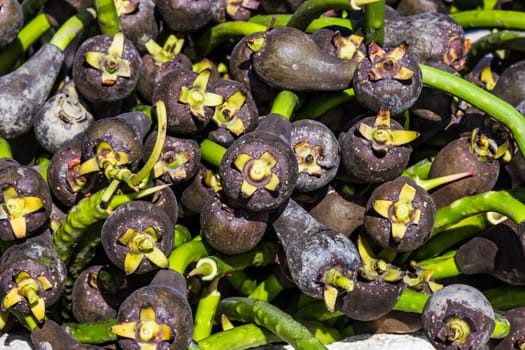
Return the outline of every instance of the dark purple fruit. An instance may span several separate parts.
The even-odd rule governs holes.
[[[168,263],[167,257],[173,248],[174,224],[165,212],[150,202],[135,200],[119,207],[107,218],[102,227],[101,235],[102,245],[106,254],[111,262],[127,274],[136,273],[140,274],[167,267]]]
[[[43,321],[48,308],[57,302],[62,296],[65,287],[67,276],[66,266],[54,248],[51,238],[51,232],[47,230],[39,235],[31,238],[21,243],[10,246],[2,255],[0,261],[0,295],[2,304],[0,309],[4,310],[12,308],[26,314],[31,314],[39,321]]]
[[[442,186],[431,192],[433,198],[438,208],[445,206],[457,199],[467,196],[482,193],[491,190],[496,183],[499,172],[499,161],[494,158],[498,150],[494,148],[487,136],[478,132],[473,132],[471,137],[461,137],[451,141],[446,145],[437,153],[430,170],[429,177],[432,178],[465,172],[472,171],[473,175]]]
[[[117,324],[111,327],[111,332],[117,335],[120,348],[124,350],[136,350],[143,344],[154,345],[158,349],[186,349],[190,344],[193,333],[193,324],[192,311],[186,296],[186,285],[182,276],[178,279],[170,278],[170,275],[179,274],[172,270],[161,270],[157,274],[151,284],[136,290],[124,300],[119,309],[117,317]],[[177,284],[183,284],[182,288]]]
[[[485,296],[477,289],[468,285],[460,284],[453,284],[444,287],[432,294],[426,303],[422,315],[422,321],[423,329],[429,340],[434,347],[439,350],[444,349],[475,349],[487,343],[495,326],[494,316],[494,312],[491,305]]]
[[[90,101],[95,103],[99,102],[106,103],[119,101],[130,95],[136,87],[140,74],[142,63],[141,58],[139,53],[131,41],[125,38],[123,33],[120,32],[114,35],[99,35],[93,36],[85,40],[77,50],[73,64],[72,75],[79,93]]]
[[[124,274],[119,270],[113,267],[98,265],[93,265],[84,270],[80,274],[75,280],[72,292],[72,313],[76,320],[81,323],[90,323],[103,322],[116,317],[119,306],[129,292],[125,292],[127,287]]]
[[[525,307],[520,307],[506,311],[503,315],[510,323],[511,328],[510,333],[497,344],[493,349],[496,350],[509,350],[520,349],[524,347],[525,341]]]
[[[353,83],[356,98],[358,102],[368,109],[374,112],[378,112],[383,109],[389,110],[392,115],[397,115],[409,109],[416,101],[419,97],[423,86],[421,71],[416,60],[407,52],[407,44],[403,42],[397,46],[392,48],[382,48],[375,43],[368,45],[368,57],[361,60],[356,70]]]
[[[187,216],[193,214],[200,214],[203,207],[210,197],[212,196],[221,189],[220,182],[217,174],[208,169],[201,163],[196,174],[188,184],[182,190],[180,196],[180,201],[183,213]]]
[[[36,139],[42,147],[52,154],[54,153],[62,146],[84,132],[93,122],[94,118],[90,112],[82,105],[73,82],[68,82],[61,90],[51,97],[45,103],[33,117],[33,128]]]
[[[253,211],[269,211],[277,208],[289,198],[294,190],[298,174],[298,166],[296,158],[289,144],[289,134],[284,129],[290,129],[290,123],[279,115],[267,115],[259,124],[257,129],[238,138],[227,150],[222,159],[219,171],[221,185],[225,196],[240,206]],[[270,131],[274,127],[274,132]]]
[[[209,0],[155,0],[155,4],[157,5],[159,12],[168,28],[175,32],[191,32],[196,31],[202,28],[211,20],[213,15],[212,8],[213,1]]]
[[[492,92],[495,95],[501,98],[516,107],[524,98],[525,90],[525,85],[521,83],[525,77],[525,62],[519,61],[506,68],[501,74]]]
[[[9,166],[0,170],[0,240],[5,241],[10,241],[24,238],[29,236],[35,234],[37,229],[41,228],[46,222],[50,215],[52,200],[49,188],[40,173],[32,168],[27,166],[20,165],[16,166]]]
[[[419,134],[414,131],[405,130],[400,123],[390,118],[389,110],[383,110],[375,117],[366,117],[357,122],[339,137],[341,152],[341,167],[349,181],[359,183],[378,183],[391,180],[399,176],[407,166],[413,149],[408,143],[417,138]]]
[[[276,88],[300,91],[329,91],[345,89],[349,87],[355,72],[357,62],[336,57],[322,51],[307,33],[292,27],[272,28],[264,37],[253,40],[250,46],[255,52],[253,56],[253,66],[258,76],[266,83]]]
[[[354,289],[350,292],[345,293],[338,301],[337,310],[341,311],[347,316],[352,319],[362,321],[370,321],[378,319],[391,311],[397,302],[403,290],[403,283],[391,283],[377,278],[377,280],[364,282],[360,281],[356,281]]]
[[[35,349],[40,350],[44,349],[63,350],[102,350],[105,348],[89,344],[82,344],[68,333],[67,333],[65,329],[53,320],[50,319],[43,322],[43,324],[33,329],[31,333],[31,342]]]
[[[4,47],[15,39],[18,33],[22,27],[24,22],[24,17],[22,7],[20,3],[16,0],[3,0],[1,5],[0,16],[0,48]]]
[[[139,52],[144,52],[146,49],[146,44],[149,40],[154,39],[158,36],[159,30],[159,22],[157,17],[155,4],[153,0],[132,0],[130,1],[116,1],[116,9],[120,20],[121,28],[124,34],[135,46]]]
[[[200,216],[200,233],[209,245],[213,248],[225,254],[239,254],[247,252],[254,248],[262,239],[267,227],[268,217],[268,212],[253,212],[242,208],[231,206],[217,196],[211,196],[207,203],[203,206]]]
[[[364,218],[364,227],[368,236],[383,248],[388,248],[400,252],[410,251],[423,245],[429,238],[434,225],[436,206],[430,194],[408,177],[400,177],[394,180],[384,183],[375,188],[368,200]]]
[[[338,140],[331,130],[326,126],[320,122],[313,120],[305,119],[293,122],[290,144],[294,151],[298,164],[298,177],[296,187],[297,191],[307,192],[316,190],[325,186],[335,178],[339,167],[340,159],[340,153]]]

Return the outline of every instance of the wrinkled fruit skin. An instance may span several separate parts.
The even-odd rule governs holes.
[[[468,285],[460,284],[453,284],[444,287],[431,295],[426,304],[422,316],[422,322],[423,328],[429,340],[435,348],[439,350],[450,349],[475,349],[488,342],[495,325],[494,316],[494,312],[491,305],[483,294],[475,288]],[[465,344],[460,344],[449,342],[442,342],[437,337],[439,331],[446,327],[445,322],[450,317],[455,317],[466,321],[470,328],[470,333],[466,339]]]

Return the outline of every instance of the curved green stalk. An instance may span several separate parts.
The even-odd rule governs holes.
[[[191,276],[199,275],[202,280],[209,281],[219,277],[223,277],[228,273],[235,271],[243,270],[249,267],[256,267],[268,265],[274,263],[280,246],[274,242],[264,241],[246,253],[232,255],[210,256],[205,257],[199,260],[193,270],[187,276]]]
[[[432,237],[422,246],[412,252],[409,256],[410,260],[418,261],[435,257],[459,243],[469,239],[482,232],[491,225],[487,218],[487,213],[482,213],[476,215],[470,216],[447,228],[438,235]]]
[[[47,184],[47,173],[51,158],[52,157],[48,154],[43,154],[38,157],[33,168],[39,172],[42,177],[46,182]]]
[[[429,175],[432,164],[435,157],[427,157],[429,158],[424,158],[420,160],[416,163],[408,167],[403,171],[401,175],[404,176],[409,177],[413,179],[419,178],[420,179],[428,179]]]
[[[318,96],[308,100],[303,106],[299,109],[294,117],[294,120],[305,119],[317,119],[323,115],[330,110],[337,107],[342,104],[353,100],[355,96],[353,88],[349,88],[341,91],[323,93]]]
[[[206,57],[213,49],[229,39],[237,37],[242,37],[257,32],[263,32],[267,30],[267,27],[256,23],[239,21],[227,21],[213,26],[201,35],[196,42],[197,54],[202,57]]]
[[[257,280],[250,278],[249,274],[244,271],[240,270],[241,271],[234,271],[226,275],[224,279],[238,292],[242,295],[247,296],[255,290],[258,284]]]
[[[232,350],[239,350],[250,349],[252,348],[282,341],[280,337],[262,327],[260,327],[252,323],[247,323],[249,324],[240,325],[233,328],[216,333],[208,337],[190,345],[189,350],[221,350],[225,349]]]
[[[494,308],[500,310],[508,310],[520,307],[525,307],[525,286],[515,286],[506,284],[502,286],[490,289],[483,291],[483,293],[487,298]]]
[[[121,29],[120,19],[117,12],[115,5],[114,0],[94,0],[94,4],[98,15],[98,23],[101,34],[106,34],[113,35],[120,31]]]
[[[476,195],[462,197],[448,205],[437,210],[434,227],[431,236],[435,236],[449,227],[470,216],[486,212],[495,212],[506,216],[518,224],[525,219],[525,205],[519,200],[523,200],[523,193],[517,190],[513,192],[502,190],[500,191],[490,191]]]
[[[346,28],[350,30],[355,29],[358,25],[357,20],[350,20],[346,18],[332,17],[326,16],[322,16],[311,21],[311,22],[306,29],[305,32],[312,33],[321,28],[328,27],[339,27]],[[249,22],[255,23],[269,27],[275,28],[280,27],[285,27],[292,16],[291,14],[273,14],[271,15],[257,15],[250,18]]]
[[[223,146],[215,142],[208,139],[204,139],[200,144],[200,150],[202,159],[214,166],[218,168],[220,165],[223,157],[227,149]]]
[[[471,70],[479,60],[487,54],[501,49],[507,49],[521,52],[525,51],[525,32],[519,31],[499,31],[497,32],[491,33],[481,38],[472,44],[466,63],[466,69]]]
[[[301,4],[288,21],[287,26],[297,28],[305,31],[306,29],[314,19],[318,18],[321,14],[328,10],[334,9],[357,10],[359,6],[375,2],[378,0],[355,0],[351,1],[347,0],[307,0]]]
[[[72,322],[63,324],[62,326],[66,332],[74,338],[81,343],[86,344],[102,344],[115,341],[117,340],[117,336],[110,331],[111,326],[116,325],[116,319],[111,319],[104,322],[98,323],[76,323]]]
[[[334,342],[342,340],[345,337],[336,329],[328,326],[320,322],[314,320],[308,319],[298,319],[298,321],[306,327],[321,343],[326,345],[334,343]]]
[[[289,120],[291,119],[293,112],[299,103],[299,99],[297,95],[291,91],[283,90],[278,93],[273,102],[270,113],[274,114],[278,114]]]
[[[298,322],[290,315],[273,305],[265,301],[241,297],[231,297],[222,300],[219,304],[217,315],[226,315],[229,319],[244,322],[252,322],[268,329],[280,337],[289,344],[297,349],[314,350],[321,349],[326,350],[326,347],[316,338],[311,334],[307,328]]]
[[[5,138],[1,137],[0,138],[0,158],[13,158],[13,155],[11,147],[9,143]]]
[[[192,263],[198,261],[201,257],[209,256],[212,252],[211,248],[202,240],[201,236],[196,236],[195,238],[179,246],[173,250],[170,254],[168,258],[169,264],[169,268],[178,272],[181,274],[185,274],[186,268]]]
[[[294,318],[315,320],[321,322],[326,322],[332,320],[334,320],[339,317],[344,316],[344,312],[337,310],[331,312],[327,310],[325,302],[321,300],[316,300],[301,307],[293,314]]]
[[[197,342],[206,338],[211,335],[217,308],[220,301],[221,295],[220,291],[218,289],[219,277],[211,282],[209,286],[203,292],[199,300],[195,314],[194,321],[194,326],[193,339]]]
[[[192,239],[191,234],[191,233],[186,226],[180,224],[176,224],[174,230],[174,243],[173,247],[176,248],[181,245],[191,240]]]
[[[368,44],[374,42],[381,46],[383,45],[384,39],[384,24],[385,4],[385,0],[382,0],[366,5],[365,12],[365,43]]]
[[[525,154],[525,120],[522,115],[510,104],[487,91],[463,79],[452,74],[426,65],[420,64],[421,72],[422,70],[424,84],[434,87],[456,96],[484,112],[501,122],[509,129],[522,154]]]
[[[44,13],[41,13],[36,16],[19,31],[17,38],[5,47],[2,50],[0,54],[0,75],[2,75],[10,71],[10,70],[16,62],[30,46],[34,43],[46,32],[51,28],[51,24]]]
[[[432,271],[432,279],[438,280],[451,277],[455,277],[461,275],[462,273],[458,268],[455,262],[456,251],[450,251],[440,256],[415,263],[415,266],[423,269]]]
[[[267,301],[269,302],[276,298],[285,288],[276,275],[272,273],[264,280],[260,282],[257,286],[247,297],[251,298]]]
[[[76,14],[64,22],[53,36],[50,42],[52,44],[64,51],[67,47],[79,33],[92,23],[96,17],[96,13],[93,8],[89,8],[84,11]]]
[[[525,16],[523,16],[523,12],[506,10],[470,10],[468,11],[463,11],[450,14],[451,18],[453,19],[465,29],[476,28],[474,29],[485,28],[497,28],[504,29],[525,30]]]

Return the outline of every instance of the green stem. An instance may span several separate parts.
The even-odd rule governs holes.
[[[114,0],[94,0],[94,4],[98,15],[98,23],[101,34],[106,34],[113,35],[120,31],[121,29],[120,19],[117,12],[115,5]]]
[[[357,20],[350,20],[346,18],[332,17],[326,16],[322,16],[311,21],[311,22],[306,29],[305,32],[312,33],[321,28],[330,27],[339,27],[346,28],[350,30],[355,29],[358,25]],[[249,22],[255,23],[263,25],[267,28],[271,26],[272,28],[285,27],[292,16],[291,14],[279,14],[277,15],[274,14],[270,15],[257,15],[250,18]]]
[[[104,322],[98,323],[66,323],[62,325],[65,331],[74,338],[81,343],[86,344],[102,344],[110,342],[113,342],[117,340],[117,336],[110,331],[110,327],[116,324],[116,319],[111,319]]]
[[[315,320],[320,322],[324,322],[332,320],[345,315],[343,312],[337,310],[333,312],[328,311],[324,302],[316,300],[307,304],[300,308],[293,314],[294,318]]]
[[[308,100],[296,113],[293,120],[306,119],[317,119],[325,114],[326,112],[354,99],[355,95],[353,88],[349,88],[344,90],[335,92],[329,92],[321,94],[317,97]]]
[[[513,137],[522,153],[525,154],[525,120],[522,115],[510,104],[487,91],[463,79],[452,74],[426,65],[420,64],[423,75],[423,83],[456,96],[498,120],[504,124],[512,133]]]
[[[466,68],[467,70],[471,70],[479,60],[487,54],[501,49],[507,49],[521,52],[525,51],[525,33],[521,31],[500,31],[493,33],[491,33],[479,39],[473,43],[467,57]]]
[[[328,326],[320,322],[314,320],[308,319],[301,319],[296,321],[298,321],[306,327],[321,343],[326,345],[334,343],[334,342],[342,340],[345,337],[336,329]]]
[[[490,223],[487,219],[487,213],[482,213],[476,215],[470,216],[447,228],[438,235],[432,237],[422,246],[412,252],[409,259],[411,260],[418,261],[430,258],[435,257],[459,243],[473,237],[483,231],[490,226]]]
[[[151,153],[147,161],[144,165],[135,175],[130,178],[129,184],[131,188],[138,186],[151,172],[154,166],[158,160],[162,152],[163,147],[166,139],[167,127],[167,115],[165,103],[162,101],[157,101],[155,105],[155,110],[157,118],[157,134],[155,144]]]
[[[253,33],[266,31],[267,27],[256,23],[239,21],[228,21],[215,25],[202,34],[198,39],[196,43],[196,48],[199,56],[206,57],[216,47],[232,38],[245,36]]]
[[[30,313],[26,314],[12,308],[8,309],[8,311],[15,316],[20,323],[24,327],[29,331],[31,331],[34,329],[39,326],[40,322]]]
[[[281,342],[281,338],[269,331],[252,323],[240,325],[225,331],[218,332],[198,342],[198,344],[191,344],[188,350],[221,350],[225,349],[232,350],[243,350],[265,345],[272,343]]]
[[[328,10],[335,9],[354,10],[349,0],[306,0],[296,10],[289,20],[287,26],[305,30],[309,26],[312,21]],[[359,0],[355,1],[355,5],[359,6],[368,2]]]
[[[366,5],[365,12],[365,41],[367,45],[374,42],[381,46],[383,45],[384,39],[384,24],[385,4],[385,0],[380,1],[376,2]]]
[[[401,175],[404,176],[409,177],[413,179],[419,178],[420,179],[428,179],[429,175],[432,164],[435,157],[428,158],[424,158],[420,160],[416,163],[408,167],[403,171]]]
[[[393,310],[408,312],[417,313],[421,314],[428,299],[430,295],[417,292],[409,289],[404,289],[400,296],[400,297],[394,307]]]
[[[289,344],[297,349],[314,350],[327,349],[322,343],[311,334],[307,328],[292,318],[292,316],[286,313],[277,307],[267,302],[260,300],[241,297],[231,297],[222,300],[219,304],[217,315],[226,315],[229,319],[244,322],[252,322],[268,329],[280,337]]]
[[[191,233],[186,226],[180,224],[176,224],[174,230],[174,248],[176,248],[181,245],[191,240],[192,238]]]
[[[242,295],[247,296],[255,290],[258,284],[257,280],[253,279],[244,271],[240,270],[241,271],[233,271],[229,274],[226,275],[224,279],[238,292]]]
[[[452,251],[446,253],[441,256],[421,261],[416,263],[416,266],[425,270],[432,270],[432,279],[439,280],[444,278],[455,277],[461,275],[462,273],[458,268],[455,262],[455,257],[456,251]]]
[[[260,282],[257,286],[247,297],[266,301],[270,302],[275,299],[285,288],[276,275],[272,273],[264,280]]]
[[[487,10],[477,10],[463,11],[450,14],[451,18],[459,24],[465,29],[476,28],[474,29],[487,28],[491,29],[494,28],[506,29],[523,30],[525,29],[525,17],[523,16],[523,12],[506,10]]]
[[[49,154],[43,154],[38,157],[33,168],[39,172],[42,177],[46,182],[47,184],[47,171],[50,163],[51,157]]]
[[[1,137],[0,138],[0,158],[13,158],[13,156],[10,144],[9,143],[5,138]]]
[[[223,157],[227,149],[223,146],[215,142],[208,139],[204,139],[200,144],[200,150],[202,159],[214,166],[218,168],[220,165]]]
[[[5,47],[2,50],[0,54],[0,75],[2,75],[10,71],[10,70],[16,62],[30,46],[38,40],[45,32],[51,28],[51,24],[44,13],[40,13],[21,29],[17,35],[17,38]]]
[[[511,330],[511,325],[508,319],[507,319],[503,316],[495,312],[494,315],[495,323],[495,327],[491,335],[492,340],[493,339],[502,339],[509,335],[509,334]]]
[[[486,290],[483,293],[487,298],[493,307],[494,309],[503,310],[508,310],[525,306],[525,286],[504,285],[502,286]]]
[[[283,90],[278,93],[273,102],[270,113],[274,114],[278,114],[289,120],[291,119],[293,112],[299,103],[299,99],[297,95],[292,92],[287,90]]]
[[[89,8],[84,11],[77,14],[71,17],[65,22],[64,22],[53,36],[50,42],[52,44],[64,51],[67,47],[79,33],[92,23],[96,17],[96,12],[91,8]]]
[[[525,220],[525,205],[519,200],[515,198],[524,195],[518,190],[512,192],[503,190],[499,191],[490,191],[476,195],[462,197],[448,205],[437,210],[432,237],[454,224],[470,216],[486,212],[496,212],[505,216],[517,223]]]
[[[249,267],[254,267],[265,266],[274,263],[279,249],[279,245],[273,242],[265,241],[260,244],[248,252],[234,255],[210,256],[205,257],[199,260],[194,270],[190,271],[190,276],[199,274],[202,280],[206,280],[208,281],[219,277],[223,277],[228,273],[235,271],[243,270]]]
[[[194,326],[193,339],[197,342],[206,338],[211,335],[216,312],[221,296],[221,294],[218,289],[218,284],[219,280],[218,278],[211,282],[207,289],[203,291],[198,303],[194,319]]]
[[[206,244],[202,241],[201,236],[196,236],[194,239],[181,245],[175,249],[171,252],[168,258],[169,264],[169,268],[178,272],[185,275],[186,268],[192,263],[198,261],[201,257],[209,256],[212,252],[211,248]]]

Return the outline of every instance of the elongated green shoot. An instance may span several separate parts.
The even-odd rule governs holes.
[[[306,101],[304,105],[300,107],[294,117],[294,120],[305,119],[317,119],[330,110],[354,99],[355,95],[353,88],[349,88],[341,91],[323,93]]]
[[[258,326],[253,323],[247,323],[233,328],[216,333],[208,337],[190,345],[189,350],[222,350],[226,349],[231,350],[243,350],[278,342],[282,341],[280,337],[266,329]]]
[[[121,31],[121,26],[120,19],[117,12],[114,0],[94,0],[94,4],[98,15],[98,23],[100,31],[103,34],[113,35],[120,31]]]
[[[223,157],[227,149],[223,146],[215,142],[208,139],[204,139],[200,144],[200,150],[202,159],[214,166],[218,168],[220,165]]]
[[[522,154],[525,154],[525,120],[519,111],[518,111],[510,104],[478,86],[452,74],[436,68],[421,64],[419,64],[422,72],[424,84],[428,85],[456,96],[498,120],[502,123],[512,132],[512,136],[517,144]]]
[[[488,34],[472,44],[466,63],[466,69],[471,70],[478,61],[488,53],[498,50],[505,49],[521,52],[525,51],[525,32],[519,31],[504,30]]]
[[[441,208],[437,210],[434,227],[431,236],[435,236],[447,228],[470,216],[487,212],[495,212],[506,216],[518,224],[525,219],[525,205],[519,200],[523,200],[523,191],[509,191],[501,190],[499,191],[490,191],[475,195],[463,197],[453,202],[449,205]]]
[[[272,273],[264,280],[260,282],[257,286],[247,297],[262,300],[270,302],[278,296],[285,288],[276,275]]]
[[[224,280],[228,282],[233,288],[243,296],[247,296],[255,290],[258,284],[257,280],[251,277],[246,271],[241,270],[239,271],[233,271],[225,276]]]
[[[432,278],[435,280],[440,280],[446,278],[458,276],[462,274],[455,262],[456,251],[450,251],[440,256],[425,260],[415,263],[415,267],[416,266],[425,270],[432,270]]]
[[[385,4],[385,0],[380,0],[366,5],[365,14],[365,41],[367,45],[374,42],[381,46],[383,45],[384,37],[384,24]]]
[[[194,319],[194,326],[193,339],[198,342],[199,341],[210,336],[212,332],[216,311],[221,297],[221,293],[218,289],[218,285],[220,278],[215,278],[203,292],[199,300]]]
[[[115,341],[117,340],[117,336],[110,331],[111,326],[116,325],[116,319],[110,319],[106,321],[99,323],[79,323],[69,322],[62,325],[65,331],[74,338],[81,343],[86,344],[102,344]]]
[[[80,32],[84,30],[87,26],[93,22],[96,17],[96,13],[93,8],[89,8],[84,11],[78,13],[70,18],[64,22],[53,36],[50,42],[52,44],[64,51],[67,47]]]
[[[270,113],[274,114],[278,114],[289,120],[290,120],[295,109],[299,103],[299,99],[297,95],[291,91],[283,90],[278,93],[273,102]]]
[[[521,307],[525,307],[525,286],[515,286],[506,284],[499,287],[497,287],[483,291],[483,293],[487,298],[491,304],[495,309],[502,310],[508,310]]]
[[[265,301],[241,297],[231,297],[222,300],[219,304],[217,315],[225,315],[231,320],[237,320],[243,322],[252,322],[258,325],[266,328],[277,335],[290,345],[297,349],[314,350],[328,349],[317,339],[313,336],[307,328],[295,320],[292,316],[273,305]]]
[[[9,143],[9,141],[2,137],[0,137],[0,158],[13,158],[13,155],[11,147]]]
[[[488,29],[497,28],[503,29],[524,30],[525,28],[525,19],[522,12],[518,11],[502,10],[489,10],[485,9],[483,10],[476,10],[462,11],[450,14],[451,18],[453,19],[465,29],[476,28],[476,29],[483,28],[490,28]]]
[[[183,244],[174,249],[170,254],[168,258],[169,264],[169,268],[178,272],[184,275],[187,268],[190,264],[199,260],[199,259],[212,254],[212,250],[202,239],[200,235],[198,235],[190,241]]]

